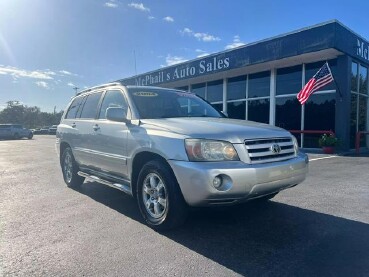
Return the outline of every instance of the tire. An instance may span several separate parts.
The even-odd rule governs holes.
[[[33,133],[31,132],[28,136],[27,138],[30,139],[34,138],[33,137]]]
[[[15,133],[13,136],[14,139],[16,140],[20,139],[20,137],[18,133]]]
[[[63,152],[61,160],[61,166],[64,180],[68,187],[73,188],[77,188],[81,186],[84,181],[85,178],[78,175],[78,169],[79,171],[78,165],[75,160],[72,151],[70,147],[67,147]]]
[[[175,228],[183,224],[187,218],[188,208],[175,177],[169,166],[158,160],[152,160],[145,164],[139,173],[136,192],[136,197],[140,211],[146,223],[152,228],[158,230],[167,230]]]

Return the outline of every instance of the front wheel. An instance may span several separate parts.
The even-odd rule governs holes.
[[[32,139],[33,137],[33,133],[31,132],[30,134],[29,132],[28,139]]]
[[[154,160],[145,164],[139,174],[136,193],[138,204],[142,215],[148,225],[154,229],[161,230],[171,229],[179,226],[183,224],[187,217],[187,205],[184,200],[175,177],[169,166],[160,161]]]
[[[61,166],[64,180],[68,187],[75,188],[79,187],[84,181],[85,178],[78,175],[78,165],[75,160],[72,151],[70,147],[67,147],[63,152],[61,160]]]

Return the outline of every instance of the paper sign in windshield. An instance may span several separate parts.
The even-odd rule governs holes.
[[[147,97],[154,97],[158,96],[158,94],[153,92],[136,92],[132,94],[136,96]]]

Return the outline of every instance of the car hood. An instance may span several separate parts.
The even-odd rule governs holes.
[[[274,137],[290,137],[291,135],[288,131],[271,125],[249,121],[225,118],[213,118],[193,117],[191,118],[178,118],[156,119],[142,119],[141,122],[143,128],[164,130],[170,132],[181,134],[188,138],[201,138],[208,139],[223,140],[235,143],[243,143],[245,139],[267,138]]]

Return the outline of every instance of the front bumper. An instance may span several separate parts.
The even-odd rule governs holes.
[[[185,200],[191,206],[208,206],[214,204],[231,204],[274,193],[301,183],[306,177],[308,170],[308,160],[306,154],[299,153],[297,157],[284,161],[261,164],[247,164],[241,161],[229,162],[191,162],[170,160],[168,161],[172,168],[176,177]],[[214,177],[221,175],[223,179],[224,186],[217,190],[213,185]]]

